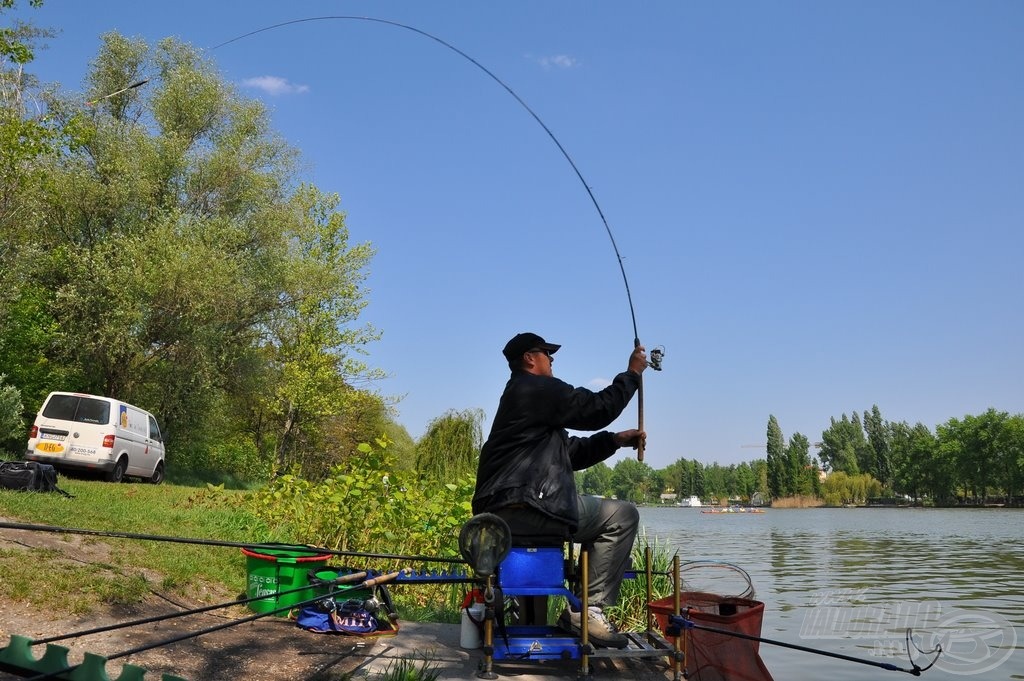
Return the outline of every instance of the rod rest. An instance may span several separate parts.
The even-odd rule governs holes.
[[[70,681],[114,681],[107,674],[105,668],[108,658],[88,652],[84,653],[83,661],[77,665],[71,665],[68,660],[69,648],[47,643],[42,658],[36,658],[31,649],[33,640],[25,636],[12,635],[8,646],[0,649],[0,669],[16,672],[27,672],[33,675],[47,674],[59,679]],[[143,681],[147,669],[126,663],[116,681]],[[178,676],[162,674],[162,681],[186,681]]]

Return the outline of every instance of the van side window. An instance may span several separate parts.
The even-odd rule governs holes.
[[[161,441],[161,437],[159,428],[157,422],[153,416],[148,416],[149,426],[149,437],[154,440]]]

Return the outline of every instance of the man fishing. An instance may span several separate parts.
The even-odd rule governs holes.
[[[603,607],[615,604],[639,525],[639,514],[634,503],[577,494],[573,473],[605,460],[623,446],[641,447],[647,434],[636,428],[619,432],[600,431],[587,437],[569,436],[566,429],[593,431],[605,428],[619,416],[640,386],[642,373],[648,365],[644,347],[638,344],[629,356],[627,370],[617,375],[609,386],[596,392],[561,381],[552,375],[553,356],[561,346],[547,342],[535,333],[516,334],[502,349],[512,373],[499,402],[490,433],[480,453],[473,513],[491,512],[505,519],[513,536],[571,538],[588,550],[588,631],[591,641],[604,647],[623,648],[629,642],[604,615]],[[578,632],[581,627],[581,614],[567,607],[558,624]]]

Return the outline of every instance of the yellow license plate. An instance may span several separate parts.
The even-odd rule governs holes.
[[[49,453],[59,453],[64,451],[64,445],[60,443],[44,441],[37,444],[36,450]]]

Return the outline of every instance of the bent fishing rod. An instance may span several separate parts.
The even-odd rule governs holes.
[[[405,29],[434,41],[465,59],[482,71],[511,95],[544,130],[569,164],[585,190],[598,214],[608,236],[615,254],[624,285],[632,323],[634,348],[641,345],[631,293],[623,259],[609,224],[590,186],[566,149],[539,116],[514,90],[494,73],[468,54],[446,41],[421,29],[395,21],[367,16],[345,15],[327,15],[291,20],[270,25],[242,34],[213,46],[212,51],[241,40],[273,29],[304,23],[334,20],[365,21]],[[644,395],[643,378],[641,373],[637,392],[638,408],[638,430],[644,432]],[[657,371],[661,371],[664,349],[660,346],[650,351],[648,366]],[[637,440],[637,456],[639,461],[643,462],[645,443],[642,437]]]
[[[684,629],[695,629],[732,637],[771,645],[846,661],[875,667],[888,671],[902,672],[917,676],[930,669],[937,662],[942,652],[941,644],[937,644],[931,651],[923,651],[911,640],[912,630],[906,629],[907,653],[911,668],[904,668],[892,663],[876,661],[809,647],[721,628],[698,624],[684,615],[669,615],[670,628],[677,627]],[[911,644],[919,652],[926,655],[936,654],[928,665],[922,668],[913,659],[910,652]]]

